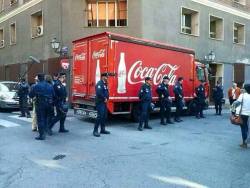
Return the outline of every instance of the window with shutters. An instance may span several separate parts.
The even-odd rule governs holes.
[[[2,28],[0,28],[0,48],[3,48],[4,46],[4,29]]]
[[[10,26],[10,45],[12,45],[16,44],[16,23],[11,23]]]
[[[194,10],[182,7],[181,10],[181,33],[188,34],[196,36],[200,35],[199,34],[199,12]]]
[[[87,3],[87,11],[86,9],[87,15],[87,26],[90,27],[112,27],[127,26],[127,0],[117,0],[111,1],[113,0],[105,1],[98,1],[88,0]]]
[[[223,19],[215,16],[211,16],[210,14],[210,28],[209,37],[212,39],[223,40],[224,38],[224,28]]]
[[[245,25],[238,23],[235,22],[234,25],[234,29],[233,33],[234,33],[233,39],[234,43],[239,44],[243,44],[244,46],[245,42]]]

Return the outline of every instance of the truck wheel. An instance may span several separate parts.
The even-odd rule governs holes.
[[[132,121],[137,122],[139,122],[140,113],[139,112],[139,105],[137,104],[135,105],[133,105],[131,113],[131,117]]]

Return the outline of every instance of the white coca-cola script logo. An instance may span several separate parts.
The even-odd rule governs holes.
[[[92,59],[96,59],[103,58],[105,55],[105,49],[102,49],[96,52],[95,50],[92,55]]]
[[[147,77],[151,77],[154,85],[157,85],[161,83],[162,79],[164,76],[168,76],[170,79],[169,85],[174,85],[176,80],[177,75],[174,74],[177,69],[178,71],[179,66],[165,63],[160,64],[160,66],[158,67],[143,67],[142,64],[143,64],[142,61],[136,61],[131,67],[128,73],[128,82],[131,84],[143,83],[145,78]]]
[[[82,53],[80,54],[76,54],[74,60],[75,58],[75,61],[79,60],[84,61],[86,58],[86,53]]]

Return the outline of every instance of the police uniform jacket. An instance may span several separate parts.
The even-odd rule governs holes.
[[[157,87],[156,92],[158,93],[160,102],[164,102],[171,103],[171,101],[169,99],[170,94],[169,93],[169,86],[168,84],[164,84],[163,82]]]
[[[55,82],[53,86],[55,93],[55,105],[58,107],[62,106],[66,101],[67,95],[66,87],[62,84],[60,80],[59,79],[56,83]]]
[[[175,99],[179,101],[182,100],[184,95],[183,96],[183,91],[182,84],[181,84],[178,82],[177,82],[174,87],[174,89]]]
[[[222,99],[223,99],[224,96],[223,91],[223,87],[221,86],[216,86],[213,90],[213,96],[214,100],[218,101]]]
[[[109,91],[106,83],[102,80],[101,80],[99,81],[98,81],[95,88],[96,92],[96,96],[95,100],[96,104],[100,104],[106,102],[104,101],[109,99]]]
[[[150,102],[152,101],[152,97],[151,86],[145,83],[141,86],[139,93],[139,95],[138,95],[140,100],[142,101],[140,102]]]
[[[27,97],[29,94],[29,86],[27,82],[22,82],[18,84],[18,96],[21,97]]]
[[[198,101],[199,102],[204,103],[206,98],[205,93],[205,88],[202,84],[198,86],[195,90]]]
[[[53,104],[53,102],[55,97],[55,93],[53,87],[45,81],[42,81],[35,84],[31,87],[31,90],[29,94],[30,97],[33,98],[35,97],[36,99],[36,104],[39,105],[49,104],[49,105]]]

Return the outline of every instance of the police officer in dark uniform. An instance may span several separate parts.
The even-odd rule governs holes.
[[[171,112],[172,101],[170,95],[169,91],[169,87],[168,82],[169,84],[169,80],[168,76],[164,76],[163,79],[162,83],[158,86],[156,92],[157,92],[159,96],[160,108],[161,122],[160,122],[162,125],[173,124],[173,123],[170,118]],[[167,121],[165,123],[165,119],[166,117]]]
[[[221,85],[220,81],[217,81],[217,84],[213,90],[213,98],[215,103],[216,115],[221,115],[222,109],[222,100],[224,96],[223,90],[223,86]]]
[[[205,105],[206,96],[205,95],[205,86],[204,88],[205,81],[201,81],[201,83],[198,87],[197,86],[195,90],[196,98],[196,106],[197,104],[196,113],[196,118],[198,118],[196,119],[205,118],[203,114],[203,110]]]
[[[59,121],[60,121],[60,125],[59,132],[61,133],[65,133],[69,132],[69,131],[65,129],[65,122],[68,109],[67,100],[67,95],[66,86],[64,85],[66,78],[66,74],[64,73],[60,73],[59,76],[58,81],[53,85],[55,93],[55,100],[56,112],[56,116],[51,120],[51,124],[49,126],[49,130],[48,134],[51,135],[53,126]]]
[[[107,117],[107,104],[109,97],[109,92],[107,83],[108,79],[108,73],[102,73],[101,76],[101,80],[97,82],[96,87],[95,85],[96,96],[95,100],[97,113],[97,117],[94,128],[93,135],[97,137],[100,137],[100,135],[98,131],[99,127],[100,125],[101,127],[101,129],[100,133],[103,134],[110,134],[110,132],[105,129],[105,124]]]
[[[31,118],[31,117],[28,107],[28,100],[29,90],[29,86],[25,79],[26,78],[22,78],[19,84],[18,85],[18,89],[19,103],[21,114],[19,117],[25,117],[26,113],[27,114],[27,118]]]
[[[49,113],[47,112],[50,112],[53,105],[55,95],[53,87],[48,83],[44,80],[44,74],[38,74],[38,83],[32,86],[31,89],[29,96],[32,98],[36,98],[35,102],[35,106],[37,118],[37,120],[39,135],[39,136],[35,138],[38,140],[43,140],[45,139],[45,135],[46,129],[48,125]]]
[[[153,128],[148,125],[149,113],[151,106],[152,97],[152,93],[151,89],[152,81],[150,77],[146,77],[145,79],[145,83],[141,86],[139,93],[140,105],[141,108],[140,113],[140,117],[138,129],[139,131],[143,131],[143,123],[145,129],[151,129]]]
[[[178,80],[175,85],[174,88],[175,100],[176,106],[175,121],[177,122],[181,122],[182,120],[180,118],[181,113],[184,106],[184,99],[182,83],[183,83],[183,77],[179,77]]]

